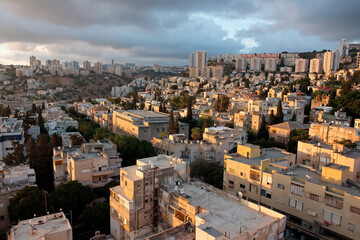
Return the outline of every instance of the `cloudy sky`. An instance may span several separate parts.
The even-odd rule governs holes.
[[[307,51],[327,49],[336,49],[339,39],[345,38],[352,42],[360,42],[360,13],[360,0],[354,0],[218,0],[0,0],[0,64],[28,64],[29,55],[34,55],[41,60],[57,58],[62,61],[71,60],[81,61],[86,60],[108,63],[113,59],[117,62],[134,62],[140,64],[187,65],[189,53],[198,50],[206,50],[209,55],[231,53],[256,53],[290,51]]]

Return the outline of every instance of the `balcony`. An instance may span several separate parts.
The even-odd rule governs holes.
[[[99,171],[100,170],[95,170],[92,172],[92,176],[96,176],[111,175],[113,173],[113,169],[105,168],[103,168],[103,169]]]
[[[324,199],[324,203],[329,206],[339,209],[342,209],[343,207],[343,200],[337,199],[333,197],[325,196]]]

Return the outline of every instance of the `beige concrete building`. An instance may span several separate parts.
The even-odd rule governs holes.
[[[251,123],[252,117],[250,113],[245,111],[240,111],[239,113],[235,113],[234,116],[234,125],[235,129],[240,129],[245,132],[249,129],[250,129],[252,124]]]
[[[68,147],[59,147],[53,149],[53,158],[54,180],[55,186],[62,182],[71,181],[77,181],[84,185],[88,185],[94,188],[102,187],[113,179],[119,179],[119,170],[121,166],[122,159],[117,155],[117,147],[109,139],[100,141],[88,143],[84,143],[80,146]]]
[[[151,142],[158,154],[162,154],[171,156],[181,158],[189,164],[198,159],[203,159],[212,162],[221,161],[221,159],[216,159],[215,152],[212,148],[212,144],[205,141],[193,141],[185,139],[185,134],[172,134],[167,138],[163,139],[159,138],[153,138]]]
[[[42,239],[51,240],[72,240],[72,228],[68,220],[65,216],[63,212],[58,212],[60,213],[56,213],[21,221],[16,225],[11,228],[8,238],[10,240],[25,240],[23,239],[32,240]]]
[[[346,126],[341,126],[330,124],[311,123],[309,131],[309,134],[312,139],[323,141],[329,144],[331,144],[344,141],[345,140],[349,140],[357,145],[358,148],[360,148],[360,129]]]
[[[285,122],[268,126],[269,130],[269,136],[270,138],[274,138],[277,142],[282,142],[280,143],[286,144],[288,143],[290,139],[291,133],[292,132],[297,129],[308,131],[309,127],[309,124],[303,124],[296,121],[287,121],[289,122]]]
[[[318,74],[323,72],[323,63],[322,59],[315,58],[310,60],[310,64],[309,73],[316,73]]]
[[[353,171],[351,167],[333,163],[323,163],[321,170],[316,170],[308,166],[293,166],[295,155],[283,152],[283,156],[272,153],[268,154],[268,149],[264,149],[262,154],[258,146],[239,146],[238,153],[225,156],[224,189],[229,192],[243,196],[247,200],[260,204],[287,215],[287,224],[290,229],[296,229],[302,232],[302,240],[309,236],[322,239],[358,239],[360,230],[357,226],[360,221],[360,194],[357,182],[349,180],[353,178]],[[286,236],[290,236],[290,230]]]
[[[314,141],[299,141],[298,144],[297,163],[309,166],[313,168],[321,170],[323,166],[329,163],[332,163],[349,167],[349,173],[350,171],[349,179],[357,182],[360,178],[360,151],[356,150],[350,150],[345,147],[341,144],[337,144],[335,143],[331,145],[322,142]]]
[[[158,138],[161,137],[161,133],[168,133],[169,123],[169,116],[168,114],[149,111],[143,110],[131,110],[125,111],[113,110],[113,132],[117,134],[125,134],[135,136],[141,140],[145,140],[150,142],[154,137]],[[188,139],[189,131],[189,125],[184,123],[179,122],[179,133],[183,133]]]
[[[132,166],[121,169],[121,178],[120,185],[110,189],[110,200],[111,234],[116,240],[139,239],[197,239],[201,240],[210,239],[235,239],[239,240],[266,239],[283,239],[285,228],[285,216],[264,207],[260,207],[252,203],[227,194],[223,191],[200,182],[192,182],[188,183],[189,169],[184,161],[165,156],[158,156],[151,158],[137,160],[137,166]],[[181,230],[187,225],[187,233]]]

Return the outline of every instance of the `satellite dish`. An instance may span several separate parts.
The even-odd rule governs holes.
[[[238,194],[241,199],[243,197],[243,193],[240,191],[239,190]]]

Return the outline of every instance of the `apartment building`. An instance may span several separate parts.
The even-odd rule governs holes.
[[[0,119],[0,160],[1,160],[9,153],[15,152],[13,147],[12,144],[14,141],[18,141],[20,144],[24,144],[24,139],[23,122],[22,120],[18,120],[14,118],[9,118],[5,117]]]
[[[358,148],[360,148],[360,129],[354,128],[353,127],[337,125],[325,123],[319,124],[321,123],[312,123],[310,126],[309,133],[310,137],[317,140],[323,141],[329,144],[331,144],[344,141],[345,140],[349,140],[357,145]]]
[[[353,167],[342,165],[345,161],[335,163],[325,162],[319,170],[303,165],[294,166],[295,155],[284,156],[268,154],[268,149],[264,149],[262,154],[258,146],[239,146],[238,153],[225,156],[224,189],[229,192],[239,194],[248,200],[262,205],[287,215],[287,226],[302,231],[303,239],[309,236],[322,239],[358,239],[360,229],[356,227],[360,221],[360,197],[359,187],[353,179]],[[299,144],[299,152],[303,152],[304,148]],[[353,165],[359,164],[352,161]]]
[[[237,58],[236,60],[235,69],[239,71],[246,71],[247,69],[247,62],[246,58]]]
[[[127,110],[129,111],[113,110],[113,132],[117,134],[125,134],[135,136],[141,140],[145,140],[150,142],[154,137],[159,138],[161,133],[168,133],[169,121],[169,116],[168,114],[149,111],[143,110]],[[185,134],[186,138],[188,138],[189,132],[189,125],[184,123],[179,122],[179,133]]]
[[[215,155],[216,162],[223,164],[224,154],[237,147],[238,144],[245,144],[247,141],[247,135],[246,131],[238,130],[220,126],[216,127],[205,128],[203,135],[203,140],[211,144]]]
[[[102,187],[113,179],[118,179],[122,160],[117,153],[117,146],[109,140],[103,140],[95,142],[84,143],[80,146],[71,146],[63,145],[63,147],[53,148],[53,160],[54,180],[55,186],[62,182],[71,181],[77,181],[84,185],[88,185],[94,188]]]
[[[250,69],[248,70],[255,72],[260,72],[261,70],[262,64],[262,60],[263,59],[259,58],[253,57],[255,58],[251,58],[250,61]]]
[[[266,58],[265,61],[265,65],[264,70],[270,72],[276,72],[277,66],[277,59],[273,58]]]
[[[307,59],[298,58],[300,59],[296,59],[295,64],[295,73],[303,73],[308,72],[308,68],[309,62]]]
[[[296,121],[288,121],[286,122],[285,122],[268,126],[269,130],[269,136],[270,138],[274,138],[277,142],[280,142],[284,144],[288,144],[291,134],[293,131],[298,129],[308,131],[309,129],[309,124],[303,124]]]
[[[336,71],[339,67],[340,56],[339,51],[327,51],[329,52],[325,52],[324,57],[323,65],[323,69],[325,73],[328,73],[332,71]]]
[[[158,154],[162,154],[175,157],[181,158],[190,165],[194,160],[201,159],[212,162],[220,162],[222,159],[216,159],[215,150],[214,152],[212,148],[212,144],[208,143],[209,142],[203,140],[199,141],[195,141],[187,140],[184,134],[172,134],[167,138],[163,139],[159,138],[153,138],[151,142],[154,148]]]
[[[57,239],[66,240],[72,240],[72,228],[68,220],[63,212],[58,213],[50,214],[43,216],[21,221],[19,221],[17,225],[12,226],[8,238],[10,240],[21,240],[25,239],[32,240],[42,239],[51,240],[59,240]]]
[[[310,64],[309,73],[316,73],[318,74],[323,72],[323,63],[322,59],[315,58],[310,60]]]
[[[321,170],[323,166],[329,163],[332,163],[349,167],[349,175],[348,177],[350,180],[357,181],[360,179],[360,151],[356,150],[347,149],[344,145],[336,143],[332,144],[321,142],[314,140],[309,141],[299,141],[298,144],[297,163],[312,167],[312,168]]]
[[[264,207],[260,208],[256,205],[245,200],[241,200],[235,196],[231,196],[220,190],[200,182],[188,182],[189,170],[186,163],[180,159],[161,156],[137,160],[137,165],[121,169],[121,176],[120,185],[110,189],[110,200],[111,234],[116,240],[139,239],[175,239],[202,239],[242,239],[246,240],[259,239],[284,239],[285,221],[285,216]],[[186,224],[188,231],[181,231]]]
[[[234,127],[235,129],[239,129],[245,132],[249,129],[250,129],[252,124],[251,123],[252,117],[250,113],[245,111],[241,111],[239,112],[234,114]]]

